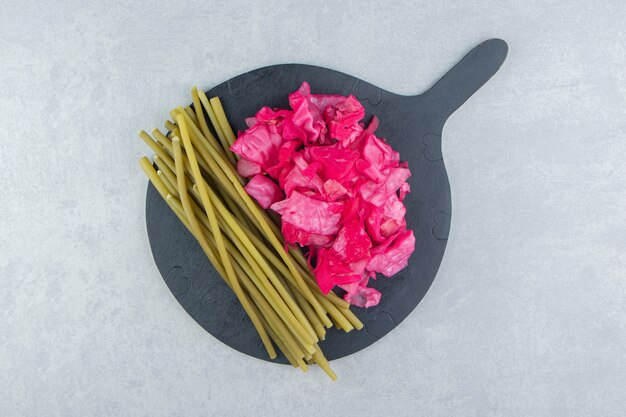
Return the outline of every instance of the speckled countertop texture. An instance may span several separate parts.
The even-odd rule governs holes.
[[[0,416],[467,416],[626,416],[626,30],[626,4],[622,1],[374,1],[346,2],[298,1],[58,1],[4,2],[0,7],[0,122]],[[146,234],[144,211],[146,181],[136,161],[146,151],[135,131],[156,126],[173,106],[186,103],[192,84],[206,89],[240,73],[269,64],[296,62],[325,66],[357,76],[393,92],[413,95],[426,89],[476,44],[493,36],[509,42],[509,57],[496,76],[450,118],[444,129],[443,151],[452,189],[453,215],[448,246],[436,281],[418,308],[392,333],[366,350],[332,363],[340,379],[333,383],[317,368],[307,374],[242,355],[215,340],[187,316],[166,287],[153,262]]]

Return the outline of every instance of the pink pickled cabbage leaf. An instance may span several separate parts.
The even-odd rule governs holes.
[[[353,272],[349,265],[344,262],[334,251],[323,248],[317,252],[317,264],[314,273],[319,286],[322,292],[326,295],[335,285],[343,285],[357,282],[361,279],[361,275]]]
[[[333,145],[313,147],[309,148],[309,153],[311,160],[317,162],[321,167],[321,175],[325,178],[343,181],[350,172],[359,155],[357,151],[345,148],[341,148],[337,143]]]
[[[277,131],[275,126],[261,123],[257,123],[240,135],[230,148],[234,152],[251,162],[253,162],[260,166],[262,170],[266,170],[267,168],[276,164],[278,160],[278,151],[283,142],[283,138]]]
[[[357,218],[352,218],[349,222],[345,223],[343,227],[339,232],[331,248],[332,251],[335,252],[340,259],[345,262],[353,262],[365,258],[370,258],[369,250],[372,246],[370,239],[363,226]]]
[[[408,259],[414,250],[415,242],[413,231],[409,230],[405,230],[390,238],[388,244],[375,247],[371,250],[372,256],[367,266],[367,269],[379,272],[388,277],[392,276],[408,265]]]
[[[280,214],[283,223],[289,223],[297,227],[302,230],[323,235],[330,235],[335,234],[339,231],[341,216],[343,209],[343,203],[337,202],[329,202],[315,199],[300,193],[301,192],[294,191],[289,198],[282,202],[276,203],[270,207]]]
[[[244,177],[251,177],[262,172],[261,166],[254,162],[244,158],[241,158],[237,164],[237,170],[240,175]]]
[[[382,243],[388,238],[406,227],[405,217],[406,211],[405,207],[395,194],[391,194],[388,199],[381,207],[369,206],[369,214],[365,220],[366,229],[372,240],[377,243]]]
[[[379,302],[382,294],[376,289],[363,285],[359,285],[359,283],[353,283],[341,285],[341,288],[345,290],[344,300],[359,307],[369,307],[377,305]]]
[[[279,188],[277,184],[265,175],[258,174],[253,176],[244,188],[248,194],[254,198],[258,202],[260,206],[266,209],[270,207],[273,204],[283,199],[284,197],[283,191]]]
[[[283,222],[281,228],[283,236],[286,242],[293,244],[297,243],[303,246],[325,247],[331,244],[334,236],[315,233],[303,230],[292,224],[287,222]]]
[[[340,199],[340,198],[349,196],[349,191],[342,184],[337,181],[333,179],[329,179],[323,183],[323,194],[328,201],[334,201]]]

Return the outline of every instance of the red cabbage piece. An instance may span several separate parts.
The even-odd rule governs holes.
[[[282,130],[282,124],[284,120],[291,117],[291,112],[288,110],[283,110],[279,109],[275,110],[268,107],[263,107],[255,116],[256,121],[264,124],[273,125],[277,126],[277,131],[280,133]]]
[[[392,147],[374,135],[375,134],[370,134],[363,140],[362,153],[364,159],[371,163],[373,167],[379,170],[392,167],[398,166],[399,162],[399,154],[391,148]]]
[[[334,235],[339,231],[343,208],[343,203],[339,202],[328,202],[316,199],[294,191],[288,199],[283,202],[278,202],[270,207],[281,215],[281,219],[283,223],[289,223],[299,229],[308,232],[324,235]],[[288,242],[291,243],[301,243],[299,242]]]
[[[392,276],[408,265],[408,259],[414,250],[415,242],[413,231],[409,230],[405,230],[390,238],[389,244],[376,247],[371,250],[372,256],[367,266],[368,270],[379,272],[388,277]]]
[[[260,206],[266,209],[268,208],[273,204],[285,198],[283,192],[276,183],[266,176],[258,174],[252,177],[245,187],[246,192],[258,202]]]
[[[323,194],[327,201],[334,201],[340,199],[344,197],[349,197],[349,191],[342,184],[337,181],[333,179],[329,179],[323,183]]]
[[[385,169],[386,179],[380,184],[373,181],[367,182],[360,188],[360,192],[363,199],[374,205],[379,207],[385,203],[391,195],[395,194],[406,180],[410,177],[410,172],[408,168],[400,167]]]
[[[331,138],[339,141],[343,146],[347,146],[355,142],[362,132],[364,128],[358,123],[364,116],[364,108],[354,96],[348,96],[334,105],[330,105],[325,108],[323,114]]]
[[[285,139],[299,139],[306,145],[311,145],[317,143],[325,143],[327,128],[322,117],[321,110],[315,104],[311,102],[311,98],[309,85],[305,81],[298,91],[291,93],[288,100],[293,110],[291,117],[285,121],[283,132]]]
[[[281,228],[283,236],[286,242],[293,244],[297,243],[303,246],[310,246],[318,248],[329,246],[333,241],[334,236],[315,233],[303,230],[287,222],[283,222]]]
[[[369,206],[368,214],[365,220],[366,228],[373,242],[377,243],[381,243],[391,236],[395,234],[399,231],[405,229],[406,225],[405,219],[406,209],[405,207],[395,194],[391,194],[388,199],[380,208],[373,205]]]
[[[379,302],[382,294],[376,289],[355,283],[351,283],[342,285],[340,287],[346,291],[344,299],[351,304],[360,307],[369,307],[377,305]]]
[[[350,174],[353,167],[359,156],[358,151],[353,150],[340,147],[338,143],[333,145],[312,147],[308,149],[311,160],[320,164],[321,168],[320,174],[326,179],[333,179],[341,182]]]
[[[240,175],[244,177],[251,177],[262,172],[261,166],[257,163],[245,158],[241,158],[237,164],[237,170]]]
[[[319,167],[318,163],[309,164],[302,154],[298,153],[293,153],[291,159],[287,165],[288,170],[283,170],[279,176],[279,182],[285,191],[285,195],[290,196],[296,190],[303,192],[311,191],[320,192],[323,188],[323,180],[317,174]]]
[[[320,248],[317,254],[317,265],[314,271],[316,279],[320,288],[325,295],[335,286],[349,284],[357,282],[361,279],[361,275],[353,272],[349,265],[344,261],[333,251],[325,248]]]
[[[406,195],[406,194],[410,193],[410,186],[409,184],[405,182],[400,186],[399,193],[399,197],[400,201],[403,201]]]
[[[353,217],[343,227],[339,232],[331,248],[342,261],[347,262],[353,262],[365,258],[369,259],[370,255],[369,250],[372,246],[370,239],[363,226],[357,218]]]
[[[238,136],[238,139],[234,142],[230,149],[243,158],[260,166],[264,171],[278,162],[278,151],[283,142],[283,138],[277,131],[274,125],[262,123],[257,123]]]

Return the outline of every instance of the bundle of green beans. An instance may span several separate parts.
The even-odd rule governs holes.
[[[175,214],[197,240],[205,254],[228,286],[233,290],[257,331],[271,359],[277,356],[274,344],[280,349],[292,365],[306,372],[309,364],[316,363],[334,380],[335,376],[317,343],[325,338],[326,329],[334,325],[347,332],[364,326],[350,310],[347,303],[332,292],[324,296],[319,289],[304,257],[297,248],[291,247],[286,252],[280,229],[267,213],[244,190],[245,181],[236,171],[237,156],[230,151],[235,136],[218,97],[208,98],[203,91],[194,87],[192,91],[193,109],[178,107],[170,112],[173,121],[165,121],[167,135],[154,128],[151,135],[142,130],[138,135],[155,153],[154,164],[146,157],[140,158],[140,164],[151,182]]]

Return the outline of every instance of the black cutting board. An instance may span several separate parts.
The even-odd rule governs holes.
[[[276,65],[258,69],[233,78],[209,90],[207,96],[219,96],[235,131],[245,129],[244,119],[255,114],[262,106],[288,108],[288,94],[296,90],[304,81],[308,81],[314,94],[328,94],[355,95],[365,107],[367,122],[373,114],[381,120],[377,136],[384,137],[409,165],[412,174],[408,181],[412,192],[405,198],[407,227],[415,232],[416,247],[407,267],[391,279],[381,276],[370,284],[382,292],[380,305],[366,309],[352,307],[365,326],[364,330],[347,333],[333,329],[329,330],[325,340],[320,345],[328,359],[336,359],[361,350],[384,336],[404,320],[423,298],[434,279],[443,257],[450,228],[451,214],[450,188],[441,150],[442,129],[448,117],[488,80],[494,75],[506,58],[508,47],[503,40],[492,39],[479,44],[426,92],[417,96],[404,96],[392,93],[349,75],[325,68],[298,64]],[[153,255],[158,268],[170,290],[189,315],[213,336],[236,350],[261,359],[269,360],[256,332],[236,298],[219,277],[192,236],[171,212],[154,188],[149,184],[146,203],[147,230]],[[281,354],[274,362],[287,363]]]

